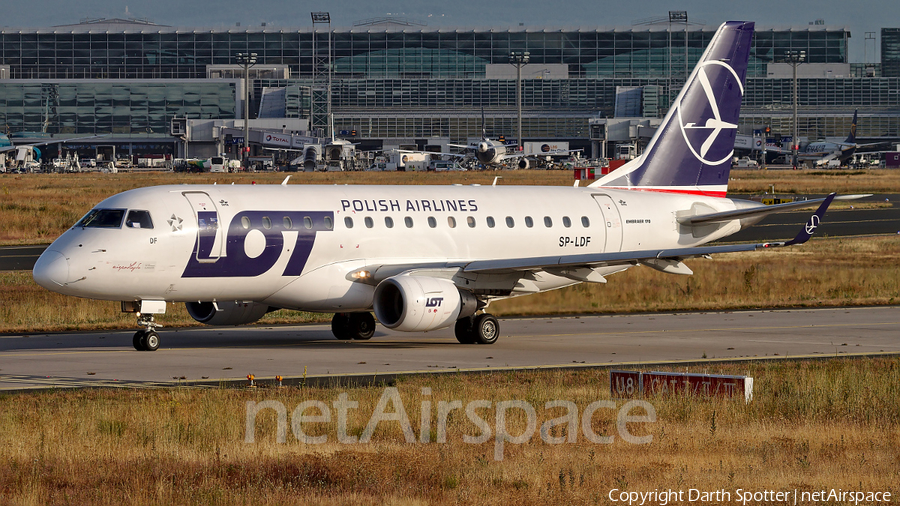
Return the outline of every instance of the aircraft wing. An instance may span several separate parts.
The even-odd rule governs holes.
[[[681,248],[570,255],[560,255],[512,259],[484,260],[470,262],[464,266],[463,271],[481,273],[540,270],[555,270],[643,264],[669,272],[687,274],[691,271],[679,263],[684,259],[705,256],[719,253],[748,251],[801,244],[805,242],[812,236],[835,195],[832,194],[822,200],[819,207],[796,237],[790,241],[766,243],[705,246]]]
[[[365,268],[366,282],[376,284],[384,279],[406,272],[426,273],[431,276],[438,273],[447,278],[462,272],[489,274],[506,274],[518,272],[541,271],[560,273],[575,280],[602,282],[604,278],[591,270],[596,267],[645,265],[665,272],[679,274],[691,274],[690,268],[681,263],[684,259],[708,256],[714,254],[757,250],[803,244],[812,236],[836,194],[832,194],[822,199],[787,204],[780,206],[766,206],[760,209],[768,212],[770,208],[776,207],[780,210],[820,203],[819,207],[795,238],[789,241],[781,242],[718,245],[680,248],[568,255],[561,255],[452,262],[426,262],[370,265]],[[845,195],[844,199],[862,197]],[[714,213],[724,220],[724,213]],[[728,217],[735,220],[741,216]],[[759,207],[747,211],[757,211]]]
[[[514,153],[505,155],[499,160],[504,161],[515,158],[528,157],[537,157],[544,156],[563,155],[568,154],[576,152],[582,152],[584,149],[576,149],[574,150],[556,150],[547,152],[537,153],[533,153],[525,154],[524,152],[520,153]]]
[[[24,148],[40,146],[51,144],[63,144],[78,141],[105,137],[105,135],[99,135],[97,136],[93,136],[73,138],[54,138],[38,142],[23,144],[14,144],[7,146],[0,147],[0,153],[15,150],[19,148]]]
[[[398,153],[407,153],[424,154],[428,155],[441,157],[446,156],[454,157],[463,158],[471,157],[471,155],[460,153],[453,153],[435,152],[427,151],[405,150],[394,150]]]

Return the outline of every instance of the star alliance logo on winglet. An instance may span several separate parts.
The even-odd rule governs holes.
[[[820,219],[818,215],[815,214],[811,216],[809,221],[806,225],[805,230],[807,234],[812,235],[815,231],[820,223]]]
[[[693,84],[698,81],[708,101],[712,117],[706,118],[705,122],[684,122],[682,102],[677,104],[677,111],[680,128],[686,144],[696,158],[704,164],[713,165],[718,165],[730,160],[733,155],[733,147],[723,158],[716,160],[708,160],[706,156],[723,130],[737,130],[737,124],[722,121],[719,107],[710,79],[711,75],[715,79],[717,73],[726,71],[730,72],[739,88],[739,92],[743,97],[744,90],[740,78],[732,67],[723,61],[711,60],[699,64]],[[692,142],[691,137],[698,137],[694,135],[689,135],[689,131],[709,131],[709,135],[705,137],[698,150]]]

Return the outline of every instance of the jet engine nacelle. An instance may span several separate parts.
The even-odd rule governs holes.
[[[317,162],[320,157],[319,152],[320,147],[315,145],[309,145],[304,148],[303,157],[303,166],[305,171],[315,171]]]
[[[340,146],[331,145],[326,147],[325,155],[326,161],[337,161],[342,160],[343,148]]]
[[[522,157],[518,160],[517,165],[518,169],[523,169],[521,170],[529,169],[531,166],[529,159],[525,157]]]
[[[232,302],[186,302],[186,308],[190,316],[199,322],[209,325],[219,326],[248,324],[258,320],[272,309],[268,305],[251,302]]]
[[[383,280],[376,288],[374,296],[374,311],[380,323],[387,328],[402,331],[426,331],[444,328],[454,324],[457,319],[474,314],[478,308],[478,300],[469,292],[461,290],[449,279],[407,275],[401,275]]]

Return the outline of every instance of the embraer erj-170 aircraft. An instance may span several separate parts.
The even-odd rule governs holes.
[[[729,21],[721,26],[643,155],[588,187],[288,185],[159,186],[131,190],[103,200],[43,253],[32,271],[36,282],[50,290],[80,297],[122,301],[122,310],[137,313],[140,330],[134,336],[135,349],[156,350],[160,343],[153,315],[164,313],[168,303],[183,302],[194,319],[212,325],[249,324],[275,308],[336,313],[331,326],[337,339],[371,339],[377,319],[385,328],[416,333],[454,326],[459,342],[491,344],[499,338],[499,321],[485,311],[492,300],[551,290],[582,282],[606,283],[606,276],[640,264],[672,274],[691,274],[683,259],[713,254],[800,243],[808,239],[834,196],[828,196],[795,240],[780,243],[703,246],[759,221],[765,214],[818,201],[770,206],[725,197],[754,23]]]

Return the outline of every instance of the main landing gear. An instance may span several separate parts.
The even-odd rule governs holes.
[[[458,319],[455,326],[455,334],[458,341],[464,344],[492,344],[496,342],[501,334],[498,319],[490,314],[484,313]],[[357,313],[335,313],[332,322],[332,333],[338,340],[367,340],[373,338],[375,327],[375,321],[373,315],[367,312]]]
[[[375,320],[372,314],[367,312],[360,312],[358,313],[336,313],[333,318],[332,323],[332,332],[335,337],[340,340],[368,340],[373,337],[375,329]]]
[[[498,339],[500,334],[499,329],[499,322],[493,315],[486,313],[462,318],[457,321],[455,327],[455,334],[458,341],[463,344],[494,344]]]
[[[160,342],[160,338],[155,329],[163,326],[155,322],[152,314],[139,314],[137,322],[139,327],[146,327],[134,333],[133,340],[133,345],[136,350],[141,351],[155,351],[159,348]]]

